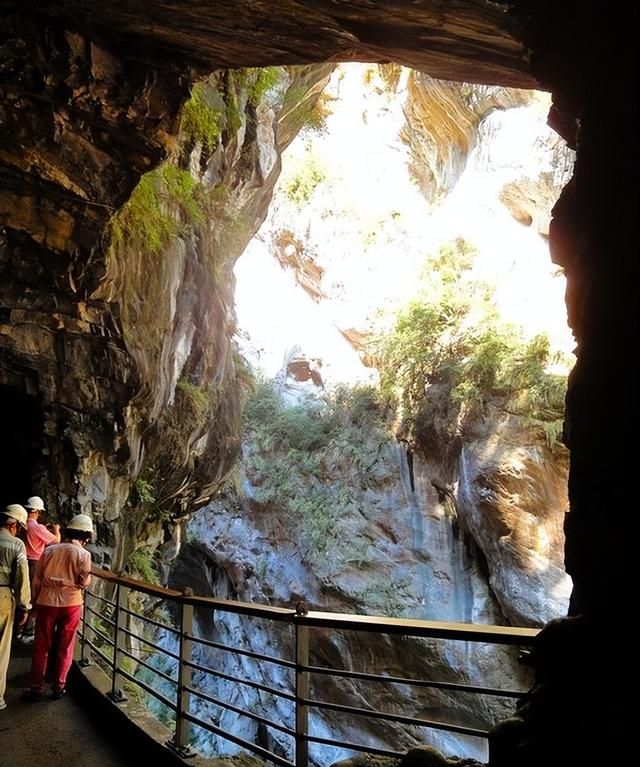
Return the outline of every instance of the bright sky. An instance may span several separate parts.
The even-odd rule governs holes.
[[[480,254],[476,266],[480,276],[496,282],[496,300],[507,319],[525,326],[529,334],[547,331],[558,348],[568,353],[575,346],[566,322],[564,299],[565,280],[550,261],[547,243],[537,232],[516,222],[498,199],[498,192],[506,181],[550,170],[547,155],[538,150],[553,135],[545,123],[549,100],[542,93],[537,104],[490,114],[482,128],[491,136],[480,151],[474,150],[458,183],[442,204],[432,209],[409,178],[407,147],[397,138],[404,120],[401,97],[390,101],[385,93],[377,94],[364,86],[365,65],[340,66],[329,88],[334,96],[326,134],[297,137],[283,157],[283,181],[310,159],[325,171],[326,180],[303,209],[295,210],[277,189],[271,211],[261,230],[236,265],[236,306],[240,330],[249,337],[265,373],[275,376],[288,349],[298,345],[306,356],[322,358],[324,380],[337,383],[371,379],[372,371],[365,368],[337,328],[365,329],[377,310],[404,303],[411,297],[426,256],[437,251],[440,245],[461,236],[475,244]],[[267,248],[273,231],[285,228],[294,232],[317,263],[325,269],[322,286],[328,298],[318,305],[296,284],[292,273],[283,271]]]

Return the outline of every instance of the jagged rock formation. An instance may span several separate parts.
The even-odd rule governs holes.
[[[374,380],[375,376],[356,362],[376,368],[366,341],[392,322],[393,313],[413,299],[411,292],[424,272],[426,259],[458,237],[480,252],[476,270],[496,286],[496,300],[507,321],[553,335],[553,346],[569,354],[572,348],[562,302],[563,281],[552,273],[544,240],[509,220],[499,192],[506,185],[527,199],[538,228],[548,227],[552,207],[551,188],[560,189],[560,181],[571,166],[573,152],[543,123],[546,94],[437,82],[395,66],[390,80],[387,66],[350,65],[336,68],[323,95],[331,111],[320,133],[311,137],[306,133],[288,148],[283,171],[265,222],[238,263],[238,310],[241,327],[254,335],[254,349],[274,352],[250,358],[274,375],[282,359],[277,350],[297,343],[308,357],[323,357],[326,381]],[[433,159],[421,166],[431,176],[431,197],[425,199],[415,184],[416,156],[401,137],[433,151]],[[533,310],[536,283],[548,294],[549,310],[543,314]],[[250,287],[254,272],[274,286],[268,294]],[[528,192],[532,185],[549,188],[546,196]],[[294,292],[296,283],[313,299],[313,304]],[[451,116],[442,128],[438,119],[444,111]],[[555,300],[551,294],[554,279],[558,283]],[[336,337],[336,327],[351,348]],[[274,257],[284,270],[283,276],[273,263]]]
[[[303,468],[294,461],[288,442],[268,440],[265,452],[247,436],[238,493],[224,495],[194,516],[187,526],[187,541],[169,577],[173,588],[195,583],[201,594],[290,607],[302,600],[315,610],[474,623],[537,625],[566,612],[571,582],[562,569],[562,519],[566,504],[566,456],[558,445],[554,456],[543,440],[524,420],[493,407],[483,418],[471,415],[454,430],[463,435],[452,442],[442,427],[445,417],[432,406],[433,426],[423,424],[422,433],[432,432],[430,445],[423,443],[409,456],[406,446],[390,441],[369,421],[357,429],[352,426],[314,458],[309,454]],[[374,673],[402,665],[404,676],[433,678],[524,689],[527,680],[509,650],[414,640],[399,643],[394,638],[314,635],[313,662]],[[323,712],[314,719],[314,732],[385,748],[429,742],[450,753],[487,758],[479,743],[440,732],[404,729]],[[385,707],[405,713],[488,727],[512,708],[508,701],[461,701],[454,693],[413,689],[407,711],[406,691],[385,692]],[[230,615],[219,615],[214,624],[203,614],[198,628],[204,637],[269,654],[275,646],[288,658],[292,645],[271,626],[256,632],[254,624]],[[358,680],[320,680],[315,688],[320,699],[341,703],[358,700],[379,701],[380,691]],[[324,407],[291,368],[280,384],[285,401],[292,402],[292,389],[299,387],[298,402],[309,408]],[[279,703],[245,691],[243,704],[273,720],[292,717]],[[267,665],[251,661],[242,671],[268,685],[275,685],[277,673]],[[333,503],[323,504],[319,498],[307,507],[303,498],[314,495],[320,470],[323,487],[335,489]],[[226,680],[207,680],[212,696],[226,700],[234,691]],[[257,728],[242,717],[227,724],[254,742]],[[279,495],[270,490],[281,469],[295,477]],[[317,749],[313,760],[322,765],[337,758],[333,749]],[[216,655],[227,674],[244,662]],[[204,739],[200,745],[207,753],[230,747]],[[286,750],[288,741],[271,735]],[[263,428],[277,430],[276,424],[266,423]]]
[[[127,58],[144,60],[159,71],[167,69],[166,52],[172,52],[175,70],[187,63],[207,72],[215,69],[348,60],[375,61],[388,60],[422,69],[437,77],[445,76],[469,82],[497,83],[514,87],[531,87],[535,82],[528,70],[528,52],[523,43],[520,19],[503,4],[489,4],[475,0],[463,0],[455,10],[427,1],[400,0],[391,7],[373,6],[356,1],[346,6],[337,6],[333,3],[319,3],[313,9],[302,8],[292,0],[280,0],[268,6],[255,2],[246,3],[241,14],[232,0],[211,6],[204,0],[192,0],[178,5],[161,0],[150,0],[143,13],[136,5],[88,7],[80,0],[64,3],[38,2],[22,13],[32,24],[36,19],[53,27],[65,24],[90,38],[94,37],[129,52]]]
[[[552,450],[546,445],[542,434],[524,423],[522,418],[490,408],[490,415],[479,422],[467,421],[462,429],[464,436],[458,464],[456,503],[459,524],[472,538],[484,557],[488,571],[489,586],[508,622],[513,625],[533,626],[564,614],[567,608],[571,585],[563,566],[564,537],[562,527],[567,504],[566,482],[568,470],[566,450],[558,444]],[[447,475],[439,466],[436,479]]]
[[[424,196],[432,204],[440,201],[453,187],[464,170],[469,154],[476,144],[477,130],[481,120],[493,111],[530,103],[532,97],[529,91],[481,86],[472,86],[462,83],[437,81],[423,73],[413,73],[408,76],[407,89],[407,98],[404,109],[407,119],[407,126],[402,135],[411,149],[411,172]]]
[[[525,226],[533,226],[543,237],[548,237],[551,218],[550,212],[562,186],[557,184],[546,174],[541,174],[537,179],[523,178],[515,182],[508,182],[503,188],[501,194],[501,200],[517,221]]]
[[[379,33],[405,30],[407,9],[416,21],[438,30],[430,50],[421,51],[418,33],[400,35],[392,57],[399,62],[415,61],[437,73],[457,66],[453,46],[460,45],[475,62],[475,75],[519,85],[531,85],[525,48],[517,38],[517,23],[499,10],[469,2],[463,10],[466,23],[425,6],[350,12],[330,6],[294,16],[288,2],[266,9],[256,3],[239,15],[232,4],[189,3],[188,9],[156,1],[140,14],[125,5],[86,8],[82,3],[35,3],[19,8],[8,2],[3,5],[2,74],[3,101],[0,140],[2,167],[3,360],[2,367],[3,401],[27,427],[9,432],[24,448],[2,454],[10,469],[5,501],[17,500],[35,486],[59,514],[66,517],[80,506],[108,522],[101,536],[113,550],[112,524],[128,496],[130,480],[139,467],[143,437],[154,439],[146,415],[139,412],[142,399],[154,420],[163,404],[171,402],[177,368],[165,353],[191,337],[194,323],[185,317],[175,324],[169,341],[148,368],[130,327],[154,329],[153,322],[136,322],[158,305],[159,295],[172,296],[179,308],[192,303],[193,285],[203,285],[187,245],[175,246],[167,291],[160,283],[165,272],[137,264],[156,280],[148,284],[127,265],[126,278],[106,262],[108,218],[127,200],[139,177],[172,151],[178,129],[177,113],[194,79],[221,67],[314,62],[347,58],[376,59],[390,54]],[[204,337],[206,325],[218,327],[228,322],[228,301],[221,297],[209,320],[192,314]],[[155,328],[167,330],[176,316],[170,305]],[[127,300],[143,307],[131,315],[126,338]],[[184,24],[197,17],[198,23],[185,35]],[[191,498],[206,497],[207,481]],[[228,359],[221,348],[216,370]],[[225,471],[224,459],[214,476]],[[487,55],[489,40],[496,53]],[[200,431],[190,439],[197,444]]]
[[[275,100],[256,105],[248,102],[248,86],[224,75],[208,79],[209,97],[223,112],[232,103],[237,126],[221,134],[212,153],[185,134],[174,166],[187,163],[198,181],[205,211],[201,222],[154,249],[134,229],[144,223],[133,220],[122,244],[112,246],[101,255],[101,284],[81,287],[71,279],[44,298],[42,307],[28,313],[22,292],[43,267],[29,269],[28,248],[17,248],[8,236],[4,244],[5,273],[19,276],[13,295],[5,289],[5,304],[11,321],[3,334],[5,346],[15,357],[25,353],[33,372],[32,394],[41,397],[48,449],[34,458],[30,476],[46,496],[51,496],[60,511],[73,505],[91,511],[101,531],[96,558],[120,568],[135,545],[153,548],[173,533],[165,524],[209,497],[234,462],[238,443],[240,394],[230,342],[235,330],[232,269],[235,260],[264,218],[280,165],[280,152],[294,135],[301,116],[299,106],[319,92],[331,66],[288,73],[282,69]],[[173,209],[175,217],[185,216],[167,190],[151,202]],[[54,464],[69,473],[53,480],[45,472],[51,452]],[[277,122],[287,90],[296,95],[288,98],[286,117]],[[89,294],[74,305],[64,290]],[[35,423],[31,439],[38,445],[41,423]],[[55,303],[58,307],[49,321],[44,310]],[[78,457],[70,466],[65,450]],[[142,208],[144,215],[152,217],[155,211]],[[138,476],[131,498],[130,483]],[[68,447],[60,437],[67,433]]]
[[[282,229],[276,238],[274,244],[274,251],[277,258],[283,267],[292,269],[295,275],[296,282],[316,301],[320,301],[325,295],[321,285],[324,269],[316,263],[312,256],[307,252],[304,243],[287,229]]]

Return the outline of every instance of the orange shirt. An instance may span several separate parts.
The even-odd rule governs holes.
[[[32,584],[33,602],[37,605],[61,607],[78,605],[83,603],[83,590],[90,583],[91,555],[77,540],[47,546],[37,565]]]
[[[27,522],[26,543],[27,558],[30,560],[39,560],[46,546],[54,541],[56,536],[47,529],[45,525],[41,524],[34,519],[29,518]]]

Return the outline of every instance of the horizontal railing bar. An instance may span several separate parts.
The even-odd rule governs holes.
[[[177,708],[176,704],[148,685],[122,669],[118,669],[118,673],[132,683],[138,686],[154,697],[173,711],[176,712]]]
[[[295,619],[296,623],[311,627],[375,632],[465,641],[483,642],[492,644],[525,645],[533,644],[540,629],[473,624],[456,623],[356,615],[312,611],[304,615],[296,615]]]
[[[123,627],[119,629],[125,634],[139,641],[172,658],[179,661],[181,656],[170,651],[155,644],[149,640]]]
[[[110,666],[112,665],[112,658],[103,653],[100,649],[89,640],[85,638],[83,643],[86,645],[101,658],[104,662]]]
[[[200,698],[238,714],[244,716],[261,723],[267,726],[272,727],[290,736],[295,737],[295,731],[283,725],[278,724],[260,715],[242,709],[230,703],[222,701],[195,688],[187,686],[185,689]]]
[[[98,577],[113,583],[118,583],[132,589],[148,594],[164,598],[171,598],[181,603],[191,605],[195,607],[205,607],[209,609],[218,609],[224,611],[244,614],[255,617],[262,617],[277,620],[292,621],[296,614],[295,609],[253,604],[211,597],[197,596],[186,596],[178,591],[146,582],[115,574],[110,571],[92,567],[92,574]]]
[[[300,670],[312,673],[319,674],[387,683],[402,684],[414,686],[464,692],[472,694],[479,694],[517,698],[526,697],[528,691],[516,691],[497,688],[490,688],[446,682],[441,682],[389,676],[360,672],[351,671],[344,669],[331,669],[327,667],[307,666],[300,666]]]
[[[144,615],[136,612],[128,608],[120,607],[121,611],[133,617],[162,629],[173,633],[179,636],[180,632],[178,628],[173,627]]]
[[[191,723],[201,727],[212,733],[220,736],[224,739],[230,741],[247,749],[267,760],[274,762],[282,767],[296,767],[293,763],[284,758],[277,755],[264,748],[228,732],[214,724],[198,720],[196,717],[188,713],[184,713],[183,718]]]
[[[391,714],[374,710],[308,699],[301,699],[302,703],[311,707],[348,713],[371,718],[442,730],[487,739],[488,731],[456,724],[443,723],[421,718],[416,718],[398,714]]]
[[[187,633],[185,633],[185,637],[192,640],[195,643],[241,655],[262,660],[290,668],[295,669],[297,665],[292,661],[282,659],[248,650],[228,646],[218,642],[213,641]]]
[[[115,621],[92,608],[90,605],[86,605],[87,611],[104,621],[112,626],[115,626]]]
[[[368,746],[337,740],[307,735],[304,739],[309,742],[344,748],[357,751],[396,758],[402,758],[406,756],[406,752],[398,752],[372,746]]]
[[[283,608],[265,605],[260,605],[211,597],[197,596],[186,596],[181,598],[181,602],[197,607],[204,607],[210,609],[217,609],[226,612],[230,612],[242,614],[252,617],[268,618],[274,620],[287,621],[291,622],[296,614],[295,609],[289,608]]]
[[[167,598],[181,599],[183,594],[179,591],[147,582],[134,579],[126,576],[118,575],[108,570],[101,569],[94,566],[91,571],[92,575],[112,583],[116,583],[137,591],[140,591],[149,595]]]
[[[295,702],[296,698],[293,694],[273,688],[260,683],[238,678],[207,666],[199,665],[189,661],[185,661],[185,665],[198,671],[209,673],[219,678],[236,683],[246,685],[275,695],[291,701]]]
[[[110,636],[103,633],[98,629],[95,626],[91,625],[91,631],[96,635],[103,639],[110,647],[114,647],[115,642]]]
[[[112,601],[105,597],[93,591],[89,590],[88,593],[90,596],[98,601],[105,603],[114,608],[117,606],[115,601]]]
[[[92,573],[97,577],[126,586],[134,590],[194,606],[276,620],[292,622],[311,627],[407,635],[411,636],[512,645],[534,645],[540,629],[419,620],[312,611],[305,614],[298,614],[293,609],[254,604],[203,596],[187,596],[178,591],[114,574],[109,571],[93,568]]]
[[[141,658],[134,655],[125,649],[120,649],[119,652],[155,674],[163,678],[172,684],[177,686],[178,684],[177,680],[172,677],[167,673],[156,668]]]

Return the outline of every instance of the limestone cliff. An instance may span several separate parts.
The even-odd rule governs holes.
[[[3,367],[3,393],[14,383],[24,394],[15,395],[18,413],[27,412],[32,399],[41,415],[26,422],[31,432],[20,440],[33,444],[29,480],[19,472],[4,490],[7,500],[20,498],[29,483],[45,497],[52,512],[64,518],[79,508],[92,514],[99,528],[96,560],[121,569],[135,545],[158,545],[170,531],[166,523],[208,499],[234,460],[238,445],[240,390],[230,340],[235,331],[232,266],[264,217],[280,165],[280,153],[305,120],[331,67],[274,69],[269,84],[258,93],[255,85],[259,72],[212,75],[203,86],[218,124],[209,145],[183,122],[177,143],[170,143],[171,157],[159,171],[146,176],[90,255],[88,268],[82,231],[103,227],[130,182],[110,173],[106,149],[99,166],[94,163],[93,188],[71,188],[75,157],[70,149],[65,180],[68,194],[104,203],[80,206],[76,217],[66,212],[70,198],[65,196],[56,219],[41,211],[26,219],[24,203],[16,204],[2,243],[5,312],[2,336],[4,353],[21,364]],[[62,37],[59,48],[68,69],[65,82],[72,86],[100,112],[122,71],[116,60],[94,47],[86,49],[74,37]],[[117,124],[122,114],[93,116],[105,123],[104,146],[120,152],[106,127],[107,120]],[[44,144],[39,155],[15,159],[48,168]],[[55,258],[43,258],[44,248],[56,250]],[[85,162],[99,159],[95,151]],[[61,215],[69,226],[60,228]],[[70,136],[60,139],[72,146]]]
[[[259,412],[263,430],[253,424],[244,435],[242,461],[234,487],[188,521],[184,545],[169,577],[173,586],[193,585],[198,592],[290,607],[300,600],[327,611],[458,621],[538,626],[566,611],[571,582],[563,570],[563,521],[567,503],[567,453],[560,444],[548,445],[540,428],[499,397],[483,410],[461,410],[451,404],[446,387],[430,384],[414,430],[399,430],[400,443],[372,417],[378,411],[375,397],[360,390],[346,408],[333,410],[332,386],[343,372],[329,349],[318,378],[313,346],[295,348],[277,377],[280,396],[290,409],[274,418],[273,402],[265,399]],[[319,147],[323,136],[302,145],[302,162],[294,174],[286,166],[269,215],[250,256],[263,244],[296,282],[313,308],[322,308],[339,327],[343,316],[332,309],[347,295],[354,317],[363,298],[370,304],[386,295],[387,285],[368,276],[386,256],[397,279],[405,266],[399,253],[412,251],[407,222],[392,212],[405,207],[400,185],[359,206],[351,199],[345,213],[340,205],[356,185],[345,170],[337,180]],[[408,674],[456,681],[483,680],[511,687],[527,684],[513,653],[415,641],[399,644],[391,638],[362,639],[340,635],[313,638],[314,661],[371,672],[402,666]],[[349,155],[364,149],[363,175],[368,187],[378,177],[397,180],[383,152],[404,158],[393,141],[397,131],[390,115],[402,100],[388,99],[389,85],[368,68],[336,71],[337,92],[355,116],[357,129],[340,116],[337,97],[331,104],[340,142],[350,137]],[[485,757],[479,743],[447,734],[354,723],[327,712],[314,720],[314,734],[332,733],[377,747],[433,742],[447,752]],[[409,711],[402,690],[385,698],[389,709],[487,726],[509,712],[509,705],[462,701],[442,692],[413,692]],[[264,652],[276,649],[288,657],[292,644],[276,631],[255,631],[253,624],[221,613],[213,622],[203,612],[198,627],[204,636]],[[463,125],[478,123],[480,140],[475,150],[482,172],[498,166],[492,118],[478,119],[469,104],[477,100],[471,87],[460,97],[458,85],[438,84]],[[317,684],[320,697],[335,702],[378,701],[375,686],[342,680]],[[471,142],[461,148],[450,133],[425,137],[440,155],[456,159],[463,169],[471,152]],[[244,691],[243,703],[271,718],[292,722],[292,712],[259,694]],[[215,657],[216,664],[271,685],[277,681],[262,664]],[[289,324],[292,337],[304,338],[298,303],[285,301],[282,324]],[[257,305],[261,326],[277,311],[278,294]],[[236,694],[232,685],[214,680],[212,695],[224,699]],[[232,722],[250,741],[260,737],[256,728],[241,718]],[[338,758],[334,749],[314,749],[314,760],[324,765]],[[437,178],[442,187],[459,179],[440,168]],[[271,733],[270,745],[287,753],[287,741]],[[230,748],[204,739],[198,744],[206,751]],[[493,217],[492,237],[500,241],[502,218]],[[321,169],[305,188],[306,170]],[[317,334],[322,317],[318,311],[312,324]],[[479,88],[477,101],[492,94]],[[359,267],[347,268],[354,253]],[[357,89],[368,93],[360,102]]]
[[[407,83],[407,98],[404,106],[407,122],[402,136],[412,150],[410,168],[417,184],[428,201],[433,204],[439,202],[453,187],[464,170],[469,155],[476,144],[478,127],[483,119],[493,111],[531,103],[533,96],[530,91],[517,90],[439,81],[417,71],[409,75]]]
[[[489,416],[459,425],[460,436],[445,454],[435,443],[410,454],[375,424],[375,405],[365,397],[366,409],[337,415],[342,424],[324,446],[309,434],[311,420],[295,442],[289,442],[278,429],[263,409],[264,433],[245,440],[237,493],[226,493],[188,521],[186,541],[169,577],[172,587],[191,585],[200,593],[254,602],[293,606],[303,599],[315,610],[481,623],[539,625],[565,611],[571,583],[562,569],[562,518],[566,503],[566,454],[552,454],[541,436],[525,426],[524,421],[494,408]],[[375,673],[402,667],[404,675],[518,688],[526,687],[526,678],[512,651],[416,640],[399,643],[392,638],[316,634],[312,638],[313,662]],[[325,712],[314,719],[314,735],[329,732],[377,747],[404,747],[430,742],[446,752],[486,759],[483,747],[472,739],[432,731],[404,730]],[[511,711],[509,702],[467,701],[448,693],[413,689],[409,708],[403,691],[386,693],[385,706],[400,712],[488,727]],[[198,628],[204,637],[290,658],[292,641],[272,628],[256,632],[253,622],[220,613],[213,623],[203,611]],[[316,681],[316,693],[322,699],[340,703],[379,699],[380,691],[372,683],[332,679]],[[272,686],[276,681],[268,665],[222,656],[214,663]],[[245,690],[243,704],[292,724],[292,712]],[[223,680],[208,680],[214,698],[233,696],[233,687]],[[323,747],[314,750],[314,762],[327,765],[341,753]],[[290,393],[297,388],[310,407],[309,388],[289,377],[283,380]],[[233,723],[251,740],[258,737],[254,727],[241,718]],[[318,442],[298,462],[297,440]],[[208,753],[218,753],[212,740],[198,743]],[[272,734],[273,741],[287,752],[287,740]]]

